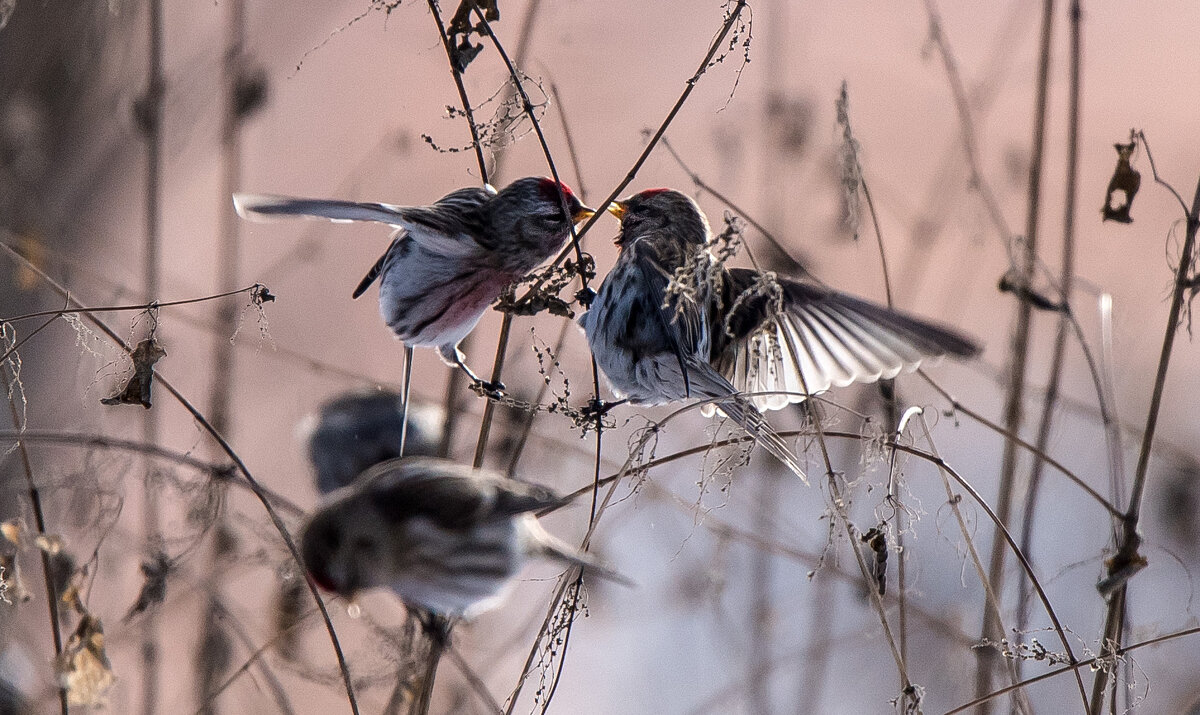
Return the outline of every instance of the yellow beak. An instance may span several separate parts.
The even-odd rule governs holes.
[[[590,219],[595,213],[595,211],[585,206],[581,206],[572,216],[572,221],[576,223]]]
[[[626,205],[620,201],[611,202],[607,207],[607,211],[622,221],[627,210]]]

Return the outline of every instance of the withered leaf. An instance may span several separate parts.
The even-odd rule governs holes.
[[[471,39],[472,33],[482,38],[485,33],[481,22],[477,27],[472,21],[472,10],[477,7],[488,23],[498,21],[500,16],[496,0],[462,0],[449,24],[448,33],[452,50],[451,55],[456,71],[461,74],[483,49],[483,44],[472,44]]]
[[[131,404],[140,404],[146,409],[151,409],[151,388],[153,380],[153,367],[156,362],[167,354],[155,338],[151,337],[140,342],[130,355],[134,366],[134,373],[120,393],[111,397],[102,399],[102,404],[108,405]]]
[[[1103,221],[1113,220],[1122,223],[1131,223],[1133,220],[1130,214],[1132,202],[1140,187],[1140,173],[1133,169],[1130,163],[1130,158],[1136,147],[1136,139],[1131,137],[1131,141],[1127,144],[1118,143],[1113,145],[1118,153],[1118,161],[1107,188],[1106,202],[1102,210]],[[1114,203],[1118,196],[1124,200],[1120,203]]]
[[[886,565],[888,557],[888,546],[886,532],[877,527],[873,527],[860,536],[861,541],[869,547],[874,555],[870,565],[871,575],[876,583],[877,591],[880,596],[885,595],[886,587]]]
[[[488,22],[495,22],[499,20],[500,16],[496,0],[462,0],[450,22],[449,29],[452,34],[464,34],[469,32],[473,29],[471,19],[473,7],[478,7]]]
[[[172,569],[172,564],[165,552],[158,551],[148,560],[142,563],[140,567],[144,577],[144,582],[137,599],[124,618],[126,622],[136,615],[165,600],[168,577]]]
[[[105,651],[105,640],[101,620],[90,614],[85,614],[56,661],[60,687],[67,692],[69,704],[79,706],[103,706],[106,701],[106,695],[116,679]]]

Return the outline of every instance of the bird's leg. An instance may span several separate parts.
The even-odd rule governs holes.
[[[425,609],[416,609],[414,614],[421,626],[424,633],[439,650],[443,648],[448,644],[450,635],[454,622],[449,618]]]
[[[593,397],[581,411],[582,416],[588,418],[600,418],[605,416],[609,411],[618,406],[627,403],[629,399],[623,399],[615,401],[606,401],[602,400],[598,397]]]
[[[476,388],[488,397],[501,398],[506,386],[500,381],[486,381],[477,376],[465,363],[463,353],[454,345],[444,345],[439,348],[440,355],[447,364],[462,370],[468,377]]]

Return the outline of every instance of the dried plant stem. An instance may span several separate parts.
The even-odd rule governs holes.
[[[135,304],[87,308],[86,310],[69,308],[32,312],[9,318],[0,317],[0,322],[13,323],[28,319],[46,316],[58,317],[69,314],[108,312],[142,312],[161,308],[205,302],[245,293],[249,294],[266,287],[257,283],[243,288],[227,290],[219,293],[200,297],[161,302],[152,300],[141,304]],[[8,246],[14,250],[16,247]]]
[[[18,452],[26,482],[30,504],[38,534],[42,535],[47,534],[46,521],[39,489],[33,474],[32,464],[24,435],[25,422],[22,415],[16,404],[13,383],[16,377],[11,377],[6,367],[7,363],[0,361],[0,377],[3,381],[3,387],[8,399]],[[59,621],[58,599],[51,572],[49,552],[40,549],[51,634],[56,658],[62,653],[62,638]],[[66,689],[57,687],[60,711],[64,715],[70,712]]]
[[[1045,132],[1054,8],[1054,0],[1043,0],[1039,59],[1037,72],[1033,135],[1029,174],[1027,214],[1024,239],[1016,267],[1026,284],[1032,281],[1036,268],[1041,179],[1045,142]],[[1032,304],[1023,300],[1018,302],[1016,323],[1011,344],[1010,380],[1005,398],[1003,423],[1009,432],[1017,435],[1021,431],[1032,316]],[[1003,447],[996,513],[1001,523],[1007,525],[1010,520],[1013,498],[1017,489],[1018,445],[1008,439]],[[999,655],[994,649],[978,649],[975,694],[980,695],[992,690],[992,675],[999,662]],[[1004,569],[1007,546],[999,539],[994,539],[992,547],[987,577],[995,593],[1002,595],[1005,575]],[[985,614],[981,638],[998,643],[1004,636],[1001,625],[991,612]],[[990,708],[984,705],[982,712],[986,715]]]
[[[476,468],[482,467],[490,435],[490,431],[493,420],[496,403],[489,399],[485,405],[472,465]],[[491,383],[498,383],[501,379],[511,329],[512,317],[511,313],[504,313],[493,366],[490,377]]]
[[[857,544],[857,535],[848,513],[849,506],[844,491],[844,477],[833,469],[819,409],[812,409],[810,413],[814,427],[813,431],[825,466],[831,511],[846,532],[850,549],[854,556],[864,583],[873,583],[871,572]],[[919,709],[919,700],[908,672],[907,663],[899,648],[889,623],[882,599],[877,589],[867,588],[868,597],[878,617],[884,636],[897,667],[900,686],[899,706],[902,710],[914,705]],[[801,373],[800,378],[802,390],[807,394],[811,394]]]
[[[566,142],[574,176],[574,184],[581,199],[586,203],[589,193],[586,188],[584,174],[565,109],[555,82],[549,81],[549,91],[559,118],[564,138]]]
[[[221,174],[217,196],[220,239],[218,245],[216,283],[219,291],[229,294],[234,292],[240,276],[239,246],[241,222],[233,207],[231,197],[241,186],[242,161],[241,156],[241,119],[237,102],[238,87],[243,74],[245,0],[230,0],[227,4],[225,52],[223,66],[223,81],[224,103],[222,119],[220,156]],[[218,330],[213,339],[213,379],[211,419],[218,431],[227,432],[230,424],[234,360],[233,347],[229,337],[236,329],[237,314],[233,303],[222,303],[217,309]]]
[[[216,283],[219,291],[232,291],[238,283],[240,271],[239,248],[241,222],[233,209],[231,197],[241,186],[241,119],[238,97],[244,62],[245,11],[244,0],[228,0],[225,20],[225,47],[222,69],[223,108],[221,128],[220,169],[217,198],[219,229]],[[200,646],[193,663],[196,676],[196,692],[204,713],[217,713],[215,699],[206,696],[224,677],[227,643],[231,629],[226,628],[220,614],[226,611],[222,601],[220,577],[235,556],[236,542],[225,509],[227,482],[217,481],[213,486],[217,509],[207,571],[214,576],[204,580],[207,602],[199,621]],[[213,334],[210,419],[215,430],[223,434],[231,433],[235,355],[231,337],[237,329],[237,310],[227,302],[218,304],[216,318],[218,330]]]
[[[933,0],[924,0],[929,24],[930,38],[942,59],[962,127],[961,136],[969,170],[971,186],[977,190],[994,226],[1006,242],[1011,241],[1012,233],[1008,226],[999,203],[982,173],[978,150],[972,108],[953,53],[943,31],[940,15]]]
[[[460,415],[464,412],[459,409],[459,395],[464,384],[465,377],[460,370],[451,370],[448,376],[445,393],[443,397],[443,406],[444,420],[437,455],[443,458],[449,458],[452,452]],[[458,345],[465,353],[469,353],[470,349],[471,336],[469,335]]]
[[[163,73],[164,49],[164,29],[162,0],[150,0],[148,20],[149,41],[147,86],[141,100],[142,126],[146,148],[144,289],[147,300],[153,301],[160,291],[160,243],[163,99],[165,92],[165,81]],[[145,715],[153,715],[158,709],[157,697],[159,688],[158,617],[156,609],[148,609],[141,620],[141,662],[142,692],[141,712]],[[146,459],[145,468],[142,519],[145,558],[150,559],[162,549],[158,477],[150,461]],[[143,441],[150,443],[158,443],[157,412],[152,411],[143,416]]]
[[[1081,74],[1081,12],[1080,0],[1072,0],[1070,8],[1070,55],[1066,190],[1064,211],[1063,240],[1059,281],[1060,300],[1063,306],[1069,306],[1074,276],[1074,251],[1075,213],[1078,189],[1078,164]],[[1060,315],[1052,354],[1050,370],[1035,444],[1039,451],[1045,452],[1048,448],[1054,414],[1058,406],[1058,395],[1065,358],[1066,346],[1072,326],[1069,308]],[[1035,455],[1021,518],[1021,550],[1032,559],[1035,517],[1042,477],[1045,466],[1043,461]],[[1026,603],[1028,587],[1022,575],[1018,583],[1018,597],[1017,630],[1024,633],[1027,623]],[[1018,673],[1023,672],[1023,661],[1017,661]],[[1103,391],[1098,396],[1102,406],[1106,399]]]
[[[1141,558],[1139,551],[1141,540],[1138,532],[1142,503],[1154,437],[1165,388],[1166,378],[1176,333],[1179,326],[1184,305],[1194,278],[1192,274],[1197,230],[1200,226],[1200,180],[1198,182],[1192,205],[1186,216],[1186,232],[1175,276],[1174,289],[1145,427],[1129,498],[1129,505],[1120,526],[1115,553],[1109,561],[1108,578],[1114,578],[1124,572],[1131,576]],[[1121,648],[1122,628],[1124,619],[1127,584],[1126,579],[1116,587],[1109,601],[1101,643],[1100,662],[1110,661]],[[1103,696],[1108,686],[1109,668],[1101,668],[1096,673],[1093,684],[1091,710],[1094,715],[1099,713],[1103,705]],[[1142,135],[1142,140],[1149,156],[1149,149]],[[1155,180],[1160,181],[1155,170]]]
[[[488,690],[486,685],[451,643],[447,643],[444,648],[443,657],[448,657],[455,665],[471,686],[473,691],[477,694],[490,713],[501,713],[503,708],[494,698]]]
[[[886,503],[894,508],[894,521],[890,525],[898,552],[897,567],[897,582],[896,594],[898,602],[898,620],[900,635],[900,654],[907,662],[908,654],[908,632],[907,628],[909,604],[907,596],[907,566],[908,554],[904,544],[904,539],[907,529],[905,521],[909,509],[904,505],[900,492],[900,482],[897,478],[897,452],[894,448],[889,450],[887,492]],[[896,403],[894,387],[887,405],[890,419],[888,423],[889,430],[894,423],[893,442],[898,442],[902,439],[908,416],[914,408],[906,412],[904,418],[895,419]]]
[[[410,715],[429,715],[437,670],[443,653],[447,644],[453,625],[452,621],[428,612],[425,616],[428,620],[424,621],[427,637],[429,641],[429,651],[419,689],[410,709]]]
[[[867,203],[869,215],[871,216],[873,228],[877,241],[884,285],[887,307],[894,307],[894,302],[889,269],[880,225],[874,203],[865,178],[862,177],[860,185]]]

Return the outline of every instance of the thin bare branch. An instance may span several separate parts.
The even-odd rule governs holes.
[[[1081,41],[1082,29],[1080,0],[1072,0],[1070,15],[1070,58],[1066,188],[1059,288],[1062,306],[1069,305],[1074,275],[1074,245],[1075,213],[1078,190],[1078,162],[1081,78]],[[1058,393],[1064,365],[1067,341],[1072,327],[1072,317],[1068,309],[1060,314],[1052,353],[1050,369],[1036,441],[1037,451],[1044,452],[1048,449],[1054,414],[1058,406]],[[1035,516],[1044,468],[1044,461],[1035,456],[1021,517],[1021,548],[1026,555],[1032,557]],[[1018,631],[1025,631],[1026,615],[1025,604],[1028,587],[1023,577],[1018,582]],[[1106,400],[1105,390],[1101,390],[1098,396],[1103,412]],[[1018,669],[1024,664],[1018,661]]]

